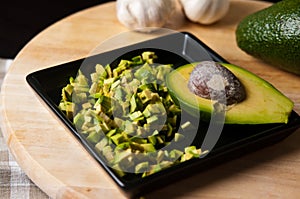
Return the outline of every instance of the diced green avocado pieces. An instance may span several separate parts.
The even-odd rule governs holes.
[[[90,143],[95,144],[100,141],[101,136],[98,132],[94,131],[92,131],[88,136],[86,139],[90,142]]]
[[[300,58],[299,54],[300,50],[300,0],[283,0],[255,13],[249,15],[242,19],[236,30],[236,40],[238,45],[242,50],[251,55],[267,62],[284,70],[300,75]]]
[[[225,115],[225,123],[232,124],[254,124],[277,123],[287,123],[294,104],[291,100],[266,81],[252,73],[240,67],[230,64],[220,63],[225,67],[231,71],[241,82],[244,86],[246,91],[246,99],[239,103],[227,107]],[[190,64],[179,67],[167,76],[167,86],[172,96],[176,98],[181,108],[194,115],[200,111],[200,119],[208,120],[214,110],[213,107],[214,102],[211,100],[202,98],[196,95],[189,90],[188,85],[189,76],[195,65],[196,64]]]
[[[135,168],[135,173],[143,173],[147,171],[149,166],[149,162],[144,162],[137,164]]]
[[[120,176],[124,176],[130,173],[134,173],[143,177],[150,175],[170,166],[190,159],[199,157],[201,150],[193,146],[187,146],[184,150],[182,145],[169,151],[162,149],[173,141],[180,144],[185,138],[183,132],[196,131],[191,122],[180,117],[181,111],[180,107],[174,102],[165,84],[165,78],[167,74],[173,70],[172,65],[152,65],[157,57],[154,52],[145,52],[141,55],[134,57],[130,60],[121,60],[117,67],[111,69],[109,65],[104,66],[100,64],[95,65],[95,70],[88,79],[80,70],[76,78],[70,78],[69,84],[62,89],[62,98],[59,105],[60,109],[67,114],[68,118],[72,121],[78,131],[94,149],[97,154]],[[141,67],[133,68],[139,65],[143,65]]]

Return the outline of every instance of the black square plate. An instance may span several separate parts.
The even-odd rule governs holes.
[[[26,78],[28,83],[50,108],[63,122],[91,154],[115,181],[118,186],[129,196],[134,196],[157,188],[194,173],[213,166],[235,157],[245,154],[247,152],[278,142],[288,136],[300,127],[300,117],[293,111],[287,124],[242,125],[225,125],[220,138],[211,152],[203,158],[193,159],[168,168],[144,178],[140,178],[124,179],[115,174],[102,160],[95,151],[78,132],[70,120],[57,108],[61,98],[61,90],[68,82],[70,76],[75,77],[80,67],[88,71],[94,70],[94,66],[98,63],[105,65],[110,63],[114,67],[113,61],[119,58],[129,58],[149,48],[162,58],[158,63],[169,63],[177,67],[191,62],[207,60],[212,60],[220,62],[228,62],[191,34],[186,32],[174,33],[107,52],[85,58],[31,73]],[[202,130],[198,130],[197,136],[193,144],[200,146],[203,139],[203,134]],[[203,123],[200,129],[206,129],[207,124]]]

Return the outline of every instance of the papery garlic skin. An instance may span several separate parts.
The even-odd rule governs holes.
[[[181,3],[185,14],[187,18],[193,22],[199,23],[202,24],[206,24],[206,25],[214,23],[218,21],[226,15],[229,9],[230,4],[230,0],[180,0]]]
[[[177,9],[179,9],[177,3],[178,0],[117,0],[116,3],[117,17],[120,22],[129,29],[144,32],[150,32],[154,30],[162,27],[165,25],[175,12],[173,12]],[[182,10],[181,12],[182,16],[184,16]],[[181,11],[181,5],[180,8]]]
[[[182,6],[179,0],[175,0],[174,8],[172,13],[168,20],[165,24],[164,27],[172,29],[177,29],[181,27],[186,21],[186,17],[183,10]]]

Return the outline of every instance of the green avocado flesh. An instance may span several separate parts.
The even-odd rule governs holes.
[[[300,0],[283,0],[271,6],[247,16],[240,22],[236,30],[236,38],[237,44],[243,51],[272,65],[293,73],[300,75],[300,58],[299,54],[300,50]]]
[[[290,114],[293,108],[293,102],[270,84],[254,74],[235,65],[222,63],[220,64],[230,70],[239,80],[244,85],[246,92],[246,99],[239,103],[226,107],[225,123],[230,124],[255,124],[278,123],[287,123]],[[211,100],[202,98],[191,92],[187,86],[190,74],[196,64],[189,64],[180,67],[170,73],[167,77],[167,86],[172,95],[184,110],[194,115],[200,111],[200,115],[203,120],[207,120],[213,111],[213,106],[214,102]]]
[[[165,84],[165,78],[173,69],[171,64],[159,64],[155,63],[157,56],[154,52],[146,51],[129,59],[121,59],[115,68],[110,64],[105,65],[97,64],[91,73],[85,73],[79,70],[77,77],[70,77],[68,84],[62,88],[61,96],[61,100],[58,107],[67,117],[72,122],[78,133],[85,140],[98,157],[120,177],[127,179],[142,178],[153,174],[162,170],[189,160],[193,158],[197,158],[209,152],[208,150],[202,150],[195,145],[186,142],[188,136],[191,136],[197,127],[189,118],[181,118],[181,110],[174,102]]]

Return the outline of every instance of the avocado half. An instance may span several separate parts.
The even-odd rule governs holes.
[[[219,63],[223,66],[230,70],[239,80],[245,88],[246,94],[246,99],[239,103],[227,107],[225,114],[225,124],[256,124],[279,123],[287,123],[290,115],[293,109],[294,103],[268,82],[248,71],[240,67],[231,64]],[[169,91],[181,108],[192,115],[196,115],[200,113],[201,120],[208,120],[214,111],[214,102],[211,100],[202,98],[189,91],[188,84],[189,77],[196,63],[182,66],[168,74],[166,82]]]

